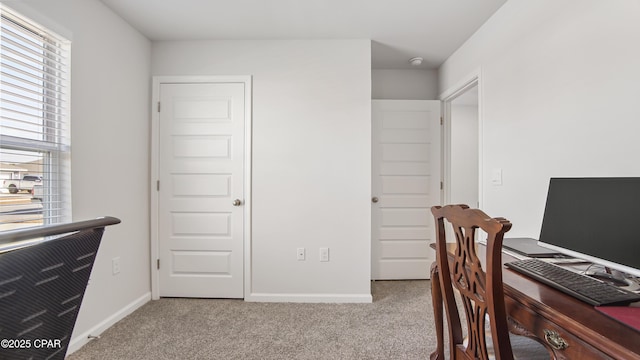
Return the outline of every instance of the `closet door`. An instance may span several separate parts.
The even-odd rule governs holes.
[[[430,266],[435,258],[435,253],[428,245],[434,241],[435,233],[430,207],[441,203],[441,148],[440,101],[408,100],[373,100],[372,105],[372,234],[372,279],[428,279]]]

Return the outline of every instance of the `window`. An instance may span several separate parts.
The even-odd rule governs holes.
[[[71,220],[69,96],[70,42],[0,4],[0,33],[1,37],[0,62],[0,230],[4,230],[37,225],[67,222]]]

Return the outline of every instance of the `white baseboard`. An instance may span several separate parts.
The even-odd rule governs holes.
[[[110,327],[130,314],[151,300],[151,293],[149,292],[129,304],[97,325],[85,332],[74,337],[70,341],[69,346],[67,351],[67,355],[71,354],[79,349],[91,340],[88,336],[95,336],[99,335]]]
[[[248,296],[245,296],[245,301],[252,302],[282,302],[305,303],[372,303],[372,294],[280,294],[258,293],[253,293]]]

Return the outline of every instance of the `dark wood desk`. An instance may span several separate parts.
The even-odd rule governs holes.
[[[592,306],[556,290],[544,284],[504,267],[503,274],[505,300],[513,332],[519,334],[535,337],[549,349],[554,359],[640,359],[640,332],[601,313]],[[513,256],[503,253],[503,263],[514,260]],[[479,246],[478,255],[484,260],[484,246]],[[560,340],[564,341],[564,345],[558,347]],[[561,339],[552,339],[556,335]],[[554,348],[551,344],[555,345],[559,348]]]

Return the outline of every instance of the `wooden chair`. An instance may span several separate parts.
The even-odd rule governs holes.
[[[504,234],[511,229],[512,224],[504,218],[491,218],[479,209],[470,209],[467,205],[448,205],[443,207],[435,206],[431,208],[435,220],[436,230],[436,260],[431,268],[432,293],[438,343],[436,351],[431,354],[431,359],[444,359],[444,351],[442,303],[444,299],[444,308],[447,319],[451,359],[514,359],[514,350],[511,343],[503,289],[501,251]],[[479,229],[487,234],[485,271],[476,253],[476,237]],[[534,357],[531,353],[531,343],[535,344],[533,353],[548,359],[549,355],[542,346],[533,340],[526,339],[528,344],[524,358],[529,359]],[[445,219],[453,228],[456,247],[453,256],[447,253]],[[456,302],[454,288],[458,293],[466,318],[466,340],[463,336],[459,308]]]

